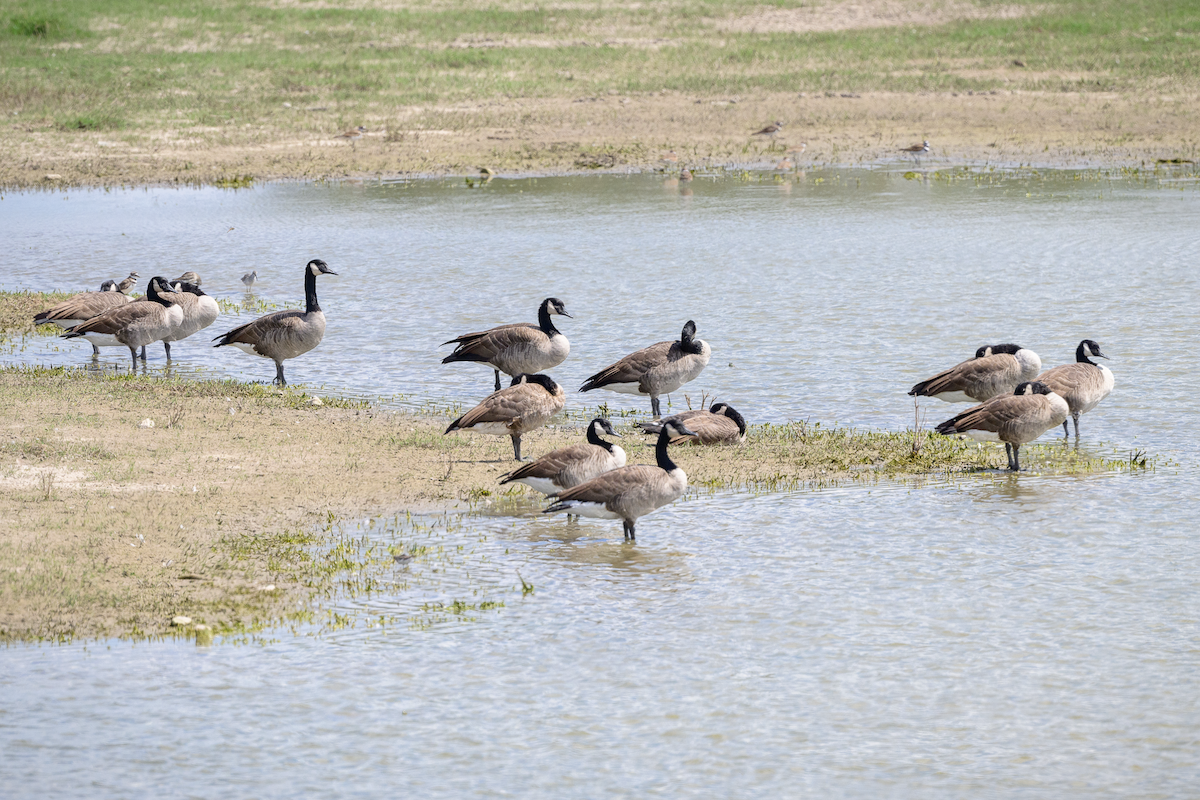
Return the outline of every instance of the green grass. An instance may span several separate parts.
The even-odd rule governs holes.
[[[1004,6],[1028,6],[1030,14],[1011,19],[952,20],[936,25],[790,34],[729,31],[719,23],[760,8],[797,6],[796,2],[737,3],[730,0],[687,0],[650,4],[617,3],[558,7],[495,3],[484,7],[462,0],[397,8],[337,9],[302,1],[285,7],[246,2],[157,2],[125,0],[85,4],[48,0],[0,3],[0,107],[18,121],[72,130],[116,130],[136,126],[298,129],[347,124],[372,110],[376,117],[407,105],[506,96],[586,96],[609,90],[632,93],[665,90],[709,95],[755,91],[983,91],[1002,87],[1054,91],[1193,91],[1200,86],[1200,3],[1163,0],[1047,3],[1017,0]],[[325,107],[321,118],[306,109]]]

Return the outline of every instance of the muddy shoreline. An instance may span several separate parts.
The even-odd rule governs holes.
[[[978,93],[794,93],[774,93],[740,97],[669,94],[632,95],[606,94],[588,98],[504,99],[435,109],[454,125],[441,129],[407,128],[386,119],[363,119],[367,133],[355,142],[327,133],[298,116],[290,127],[222,131],[198,138],[176,131],[65,132],[50,126],[14,126],[0,130],[0,186],[16,189],[156,184],[243,186],[262,181],[364,179],[477,174],[485,168],[501,175],[554,174],[739,166],[773,169],[788,155],[794,167],[912,164],[899,149],[928,138],[931,150],[921,163],[926,170],[962,165],[1009,167],[1088,168],[1152,167],[1161,162],[1200,161],[1196,97],[1108,93],[1059,93],[998,90]],[[750,134],[776,118],[786,124],[774,139]]]

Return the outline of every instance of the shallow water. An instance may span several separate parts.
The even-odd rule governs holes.
[[[342,274],[319,285],[330,326],[322,347],[288,365],[291,380],[410,404],[475,401],[492,381],[484,367],[439,364],[438,343],[469,329],[532,318],[542,296],[561,296],[576,319],[562,321],[573,354],[553,375],[569,387],[634,347],[674,336],[689,317],[714,348],[713,363],[687,393],[725,398],[754,422],[802,418],[894,429],[912,424],[908,386],[993,341],[1021,341],[1050,365],[1067,362],[1084,335],[1102,343],[1118,380],[1114,394],[1082,421],[1083,448],[1106,454],[1141,448],[1160,458],[1157,470],[1084,476],[988,475],[763,495],[697,492],[641,521],[637,546],[622,545],[618,523],[541,518],[534,504],[485,508],[467,517],[363,521],[346,528],[374,542],[429,548],[391,571],[384,592],[337,602],[354,625],[317,636],[280,632],[268,643],[207,648],[171,643],[13,647],[0,654],[0,781],[18,795],[212,794],[377,796],[401,788],[421,797],[530,796],[1190,796],[1199,780],[1200,549],[1193,538],[1200,447],[1189,423],[1200,384],[1187,352],[1197,322],[1200,198],[1193,185],[1049,173],[953,182],[906,180],[898,172],[813,172],[794,184],[700,178],[687,194],[651,175],[499,181],[475,191],[455,182],[396,185],[274,185],[249,191],[175,190],[8,195],[0,204],[0,232],[14,255],[0,288],[76,288],[136,269],[144,276],[198,270],[212,295],[241,298],[239,275],[257,266],[264,301],[299,300],[303,262],[319,256]],[[179,371],[269,380],[271,364],[190,340],[177,346]],[[9,362],[86,364],[87,346],[32,336],[3,355]],[[649,401],[599,393],[571,396],[570,403],[646,409]],[[931,403],[930,422],[963,407]],[[101,363],[125,368],[115,350]]]

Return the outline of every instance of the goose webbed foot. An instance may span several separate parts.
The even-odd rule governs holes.
[[[1011,445],[1011,455],[1009,461],[1009,468],[1011,471],[1018,472],[1020,471],[1019,460],[1019,445]]]
[[[138,357],[141,361],[145,362],[147,359],[146,347],[144,344],[141,348],[140,354]]]
[[[277,363],[277,374],[275,379],[272,383],[283,387],[287,387],[287,382],[284,376],[284,371],[282,363]]]

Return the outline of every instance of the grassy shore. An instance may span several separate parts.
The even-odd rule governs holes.
[[[347,176],[469,170],[483,165],[506,170],[559,170],[656,165],[667,149],[696,162],[755,161],[771,154],[748,134],[775,118],[788,124],[772,152],[808,143],[805,160],[847,162],[896,156],[896,148],[929,137],[939,159],[1110,164],[1198,157],[1196,101],[1200,94],[1200,4],[1162,0],[1074,2],[774,2],[754,4],[729,0],[673,0],[661,3],[562,4],[357,2],[341,8],[318,2],[184,2],[170,6],[123,0],[98,6],[27,0],[0,7],[0,186]],[[369,131],[352,143],[337,134],[361,124]]]
[[[304,391],[222,381],[193,381],[63,369],[0,367],[0,386],[7,412],[0,445],[0,641],[172,635],[171,619],[179,614],[229,634],[290,620],[311,621],[319,600],[361,578],[371,551],[340,537],[335,522],[413,512],[465,511],[493,501],[540,506],[540,497],[521,487],[499,487],[497,477],[513,466],[508,439],[443,434],[444,417],[393,412],[360,402],[326,398],[318,405]],[[692,492],[726,490],[763,492],[1001,468],[1002,449],[911,431],[890,433],[791,423],[752,427],[744,448],[685,448],[677,456],[689,473]],[[1075,449],[1049,444],[1023,448],[1023,462],[1033,470],[1067,473],[1133,468],[1134,464],[1081,457]],[[581,439],[584,420],[572,418],[527,436],[526,450],[537,454]],[[652,443],[624,424],[630,463],[653,463]]]

